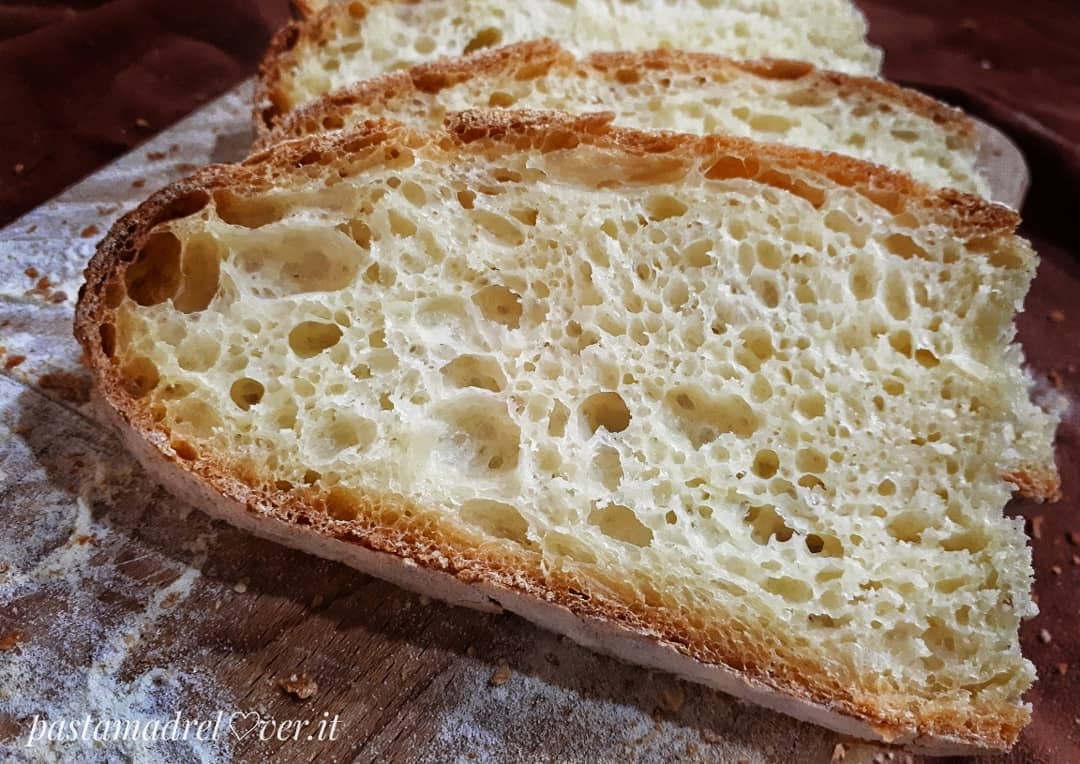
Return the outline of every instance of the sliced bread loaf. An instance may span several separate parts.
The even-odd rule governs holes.
[[[579,60],[552,40],[521,43],[456,59],[446,59],[377,77],[328,94],[289,113],[257,144],[260,148],[277,141],[328,130],[348,128],[373,117],[387,117],[421,129],[438,129],[448,113],[482,106],[582,112],[612,111],[616,125],[702,134],[718,132],[828,151],[836,151],[904,171],[932,186],[948,187],[987,196],[990,188],[978,168],[978,143],[973,122],[960,111],[919,93],[880,80],[819,70],[806,63],[772,60],[741,62],[710,54],[665,50],[623,53],[593,53]]]
[[[1009,747],[1030,716],[1021,698],[1035,675],[1016,638],[1020,619],[1033,614],[1030,555],[1021,524],[1002,515],[1014,484],[1030,478],[1013,447],[1018,429],[1052,439],[1053,421],[1030,404],[1013,325],[1037,262],[1011,211],[954,191],[936,191],[859,160],[720,136],[695,137],[612,128],[603,117],[489,110],[452,116],[443,132],[422,133],[385,121],[276,146],[238,166],[214,166],[160,192],[114,227],[89,265],[75,323],[106,408],[137,455],[164,483],[208,511],[254,532],[462,604],[513,611],[598,649],[663,669],[850,734],[940,752]],[[1039,474],[1054,477],[1052,453]]]
[[[742,58],[772,56],[805,60],[830,69],[872,75],[879,74],[881,53],[865,41],[866,20],[848,0],[569,0],[376,0],[329,5],[310,17],[287,26],[276,37],[261,67],[255,119],[257,130],[269,129],[286,112],[323,94],[393,70],[444,57],[465,55],[484,48],[544,37],[556,37],[576,55],[595,50],[639,50],[665,47],[715,52]]]

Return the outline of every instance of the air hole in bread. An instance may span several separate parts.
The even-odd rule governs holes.
[[[418,229],[415,223],[403,214],[393,210],[388,210],[387,213],[391,233],[395,236],[401,238],[410,238],[416,235]]]
[[[345,125],[345,122],[343,118],[337,115],[327,115],[321,120],[320,125],[323,130],[330,131],[342,129]]]
[[[597,557],[581,540],[568,535],[556,532],[550,532],[544,535],[542,542],[544,551],[556,559],[567,557],[578,562],[590,565],[597,563]]]
[[[304,321],[290,331],[288,339],[289,345],[295,354],[302,358],[312,358],[327,349],[336,345],[342,336],[342,330],[337,325],[312,321]]]
[[[824,416],[826,408],[826,402],[824,396],[819,393],[812,392],[800,395],[796,400],[796,409],[800,414],[808,419],[812,419]]]
[[[791,131],[797,125],[792,120],[781,115],[773,114],[761,114],[752,116],[749,122],[750,127],[755,130],[762,133],[772,133],[782,135]]]
[[[442,375],[454,386],[459,388],[472,387],[484,389],[494,392],[500,392],[505,388],[506,380],[497,362],[493,358],[473,355],[464,355],[456,358],[441,368]]]
[[[787,525],[774,506],[764,505],[749,508],[743,518],[745,523],[750,526],[752,539],[758,544],[767,545],[774,537],[779,542],[788,542],[795,531]]]
[[[369,419],[344,411],[335,411],[331,410],[318,418],[316,425],[316,432],[312,435],[311,447],[314,454],[319,458],[333,459],[343,451],[350,449],[364,449],[371,445],[377,435],[377,425]]]
[[[940,365],[940,359],[931,351],[922,347],[915,352],[915,360],[923,366],[929,368],[933,368]]]
[[[507,108],[513,106],[517,100],[515,96],[504,91],[496,91],[491,93],[488,99],[488,105],[493,108]]]
[[[760,171],[760,166],[754,158],[745,158],[732,155],[726,155],[713,160],[712,164],[705,170],[705,177],[710,180],[751,179],[756,177]]]
[[[111,358],[115,355],[116,347],[116,328],[114,324],[110,323],[103,323],[99,328],[99,332],[100,346],[102,351],[106,356]]]
[[[175,454],[180,458],[188,461],[192,461],[196,459],[198,455],[197,451],[191,444],[183,440],[173,439],[170,444]]]
[[[531,545],[528,537],[529,525],[518,509],[511,505],[501,502],[483,499],[475,499],[463,502],[460,514],[465,522],[480,529],[488,535],[500,539],[505,539],[524,546]]]
[[[779,458],[775,451],[767,448],[757,452],[754,459],[752,467],[752,472],[759,477],[767,479],[773,477],[779,469]]]
[[[479,308],[484,318],[512,329],[519,328],[523,311],[519,294],[502,285],[489,285],[478,291],[473,297],[473,301]]]
[[[222,422],[221,417],[215,409],[205,401],[189,396],[178,401],[170,406],[169,412],[175,430],[182,432],[197,440],[203,440],[212,436],[216,428],[220,427]]]
[[[467,55],[479,50],[495,46],[501,42],[503,36],[501,30],[493,27],[486,27],[479,30],[469,41],[463,49],[463,53]]]
[[[126,286],[115,277],[104,286],[104,303],[109,308],[116,308],[122,303],[126,296]]]
[[[556,400],[553,405],[549,417],[548,434],[553,437],[564,437],[570,414],[569,408],[560,401]]]
[[[594,459],[594,469],[602,485],[610,491],[615,491],[618,487],[624,476],[619,450],[609,446],[601,446],[598,450]]]
[[[200,189],[183,192],[169,201],[156,212],[150,220],[145,223],[147,229],[151,229],[164,223],[193,215],[203,210],[211,201],[210,195],[207,191]]]
[[[890,535],[897,540],[909,543],[921,543],[922,535],[930,525],[929,517],[923,512],[916,510],[910,510],[901,513],[891,518],[886,527]]]
[[[124,273],[126,291],[129,297],[141,306],[157,305],[174,296],[179,288],[181,280],[180,258],[182,245],[176,235],[169,231],[159,231],[150,235],[133,262],[127,268]]]
[[[741,396],[729,394],[710,395],[698,386],[685,386],[668,393],[665,400],[668,410],[673,413],[679,428],[696,449],[714,441],[723,434],[730,433],[740,437],[750,437],[758,428],[758,418],[751,406]]]
[[[221,347],[218,340],[208,335],[200,333],[193,333],[184,338],[178,346],[176,358],[180,367],[188,371],[203,372],[213,367],[219,358]]]
[[[802,603],[809,602],[814,594],[812,586],[804,581],[786,576],[767,578],[762,587],[767,591],[773,593],[792,603]]]
[[[265,388],[263,384],[254,379],[245,377],[237,380],[231,385],[230,392],[230,396],[234,403],[242,410],[247,411],[252,407],[260,403],[265,393]]]
[[[826,472],[828,465],[828,460],[825,454],[816,448],[811,447],[798,450],[796,456],[796,468],[802,472],[820,474]]]
[[[218,190],[213,193],[214,207],[219,218],[226,223],[247,228],[258,228],[279,221],[285,213],[285,206],[276,204],[272,199],[265,197],[246,197],[227,190]]]
[[[443,403],[437,414],[447,427],[446,431],[439,439],[437,446],[446,462],[469,474],[481,476],[512,471],[518,467],[521,436],[520,428],[508,414],[505,402],[491,397],[474,395]]]
[[[519,226],[512,220],[487,210],[473,209],[472,214],[473,220],[483,229],[497,240],[504,245],[512,247],[519,247],[524,244],[525,237]]]
[[[805,541],[808,550],[812,554],[837,558],[843,556],[843,546],[841,540],[835,536],[826,534],[810,534],[806,536]]]
[[[159,372],[157,367],[152,360],[144,356],[135,356],[127,361],[123,366],[121,371],[123,388],[131,395],[136,398],[142,398],[156,388],[160,380]]]
[[[371,250],[372,233],[370,227],[362,221],[353,219],[342,227],[344,232],[360,247],[365,250]],[[376,263],[372,267],[379,268]]]
[[[193,313],[205,310],[219,290],[221,254],[217,242],[209,236],[196,236],[189,240],[183,247],[180,291],[173,299],[173,304],[176,309],[184,313]]]
[[[594,508],[589,515],[588,521],[599,529],[604,535],[622,542],[640,547],[647,547],[653,542],[653,531],[643,524],[632,510],[625,506],[617,504],[609,504],[605,506]]]
[[[590,434],[602,428],[612,433],[618,433],[624,431],[629,425],[632,417],[628,407],[622,396],[614,392],[605,392],[595,394],[586,399],[581,406],[581,414]]]
[[[688,209],[688,205],[673,196],[666,194],[657,194],[648,198],[645,204],[649,219],[653,221],[661,221],[685,215]]]

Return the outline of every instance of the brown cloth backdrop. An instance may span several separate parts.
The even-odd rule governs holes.
[[[288,16],[287,0],[112,0],[76,2],[0,3],[0,224],[7,223],[128,150],[252,73],[271,34]],[[1080,3],[1075,0],[862,0],[876,42],[886,49],[887,76],[938,95],[1005,129],[1022,146],[1032,167],[1034,184],[1025,209],[1025,230],[1044,258],[1019,329],[1029,358],[1040,372],[1055,372],[1058,383],[1076,400],[1080,391],[1080,129]],[[1018,762],[1080,762],[1080,637],[1077,589],[1080,578],[1080,546],[1068,542],[1068,531],[1080,532],[1080,438],[1075,415],[1060,430],[1058,456],[1064,479],[1065,500],[1053,507],[1017,506],[1011,510],[1037,520],[1042,536],[1033,541],[1041,615],[1023,628],[1024,650],[1037,664],[1041,680],[1029,696],[1036,706],[1035,720],[1011,758]],[[1043,629],[1052,641],[1038,638]]]

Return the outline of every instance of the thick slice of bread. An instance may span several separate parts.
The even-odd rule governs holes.
[[[160,192],[115,225],[89,266],[75,324],[104,402],[134,451],[165,483],[209,511],[252,531],[469,606],[506,608],[603,650],[670,671],[847,733],[937,751],[1009,747],[1030,716],[1021,696],[1035,676],[1017,641],[1019,619],[1032,615],[1030,555],[1020,521],[1002,516],[1013,487],[1003,476],[1023,469],[1013,445],[1017,429],[1051,439],[1054,422],[1031,404],[1012,325],[1038,261],[1009,210],[954,191],[935,191],[885,169],[843,157],[719,136],[697,137],[612,128],[604,117],[487,110],[452,116],[444,131],[422,134],[388,121],[278,145],[238,166],[214,166]]]
[[[554,0],[372,0],[366,3],[331,4],[310,17],[287,26],[274,39],[261,68],[255,115],[256,130],[270,128],[284,113],[325,93],[390,71],[443,57],[466,55],[479,49],[545,37],[556,37],[576,55],[595,50],[642,50],[668,47],[721,53],[741,58],[768,56],[798,59],[840,71],[872,75],[880,73],[881,53],[865,41],[866,20],[848,0]]]
[[[666,50],[624,53],[595,53],[579,60],[552,40],[521,43],[456,59],[447,59],[380,76],[331,93],[292,111],[258,146],[322,131],[347,128],[372,117],[390,118],[421,129],[438,129],[448,113],[482,106],[568,111],[613,112],[616,125],[702,134],[718,132],[828,151],[836,151],[905,171],[924,183],[989,196],[989,186],[977,168],[979,148],[973,122],[961,112],[926,96],[880,80],[817,70],[811,64],[774,60],[741,62],[710,54]]]

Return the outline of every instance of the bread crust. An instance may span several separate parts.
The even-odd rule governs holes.
[[[157,224],[194,213],[210,202],[215,189],[257,193],[297,167],[332,164],[345,155],[394,156],[396,152],[422,149],[441,152],[448,159],[461,154],[497,155],[525,150],[554,151],[585,144],[613,163],[642,172],[629,182],[648,183],[658,161],[667,173],[734,162],[746,170],[816,174],[854,188],[884,204],[914,204],[962,237],[1011,236],[1019,220],[1013,211],[958,192],[935,192],[897,173],[852,159],[721,136],[698,137],[613,128],[608,115],[471,111],[450,118],[444,133],[419,134],[393,122],[374,120],[349,131],[286,143],[235,166],[212,166],[161,191],[116,223],[88,265],[76,312],[75,334],[84,348],[101,398],[131,449],[157,478],[208,512],[268,538],[333,559],[463,605],[506,608],[606,652],[666,670],[845,733],[937,753],[1009,748],[1031,716],[1026,705],[960,706],[853,688],[808,656],[779,652],[775,645],[759,644],[763,634],[739,623],[697,623],[634,594],[623,584],[573,570],[546,570],[536,552],[485,545],[452,529],[421,526],[403,518],[410,504],[402,497],[379,495],[357,496],[356,519],[337,520],[328,512],[331,496],[318,490],[279,491],[255,466],[231,463],[225,455],[183,453],[147,404],[128,391],[121,371],[113,361],[116,337],[107,330],[114,314],[109,292]]]
[[[478,78],[530,80],[550,75],[571,79],[577,70],[588,70],[613,79],[625,72],[659,70],[684,75],[708,77],[754,76],[765,79],[800,80],[809,92],[819,92],[830,98],[860,100],[872,106],[913,112],[942,126],[966,149],[977,150],[975,124],[963,112],[923,94],[883,80],[823,70],[804,62],[782,59],[737,60],[715,54],[668,49],[634,52],[597,52],[579,60],[552,39],[540,39],[478,52],[470,56],[424,63],[340,89],[290,111],[264,112],[255,121],[256,149],[306,134],[304,125],[353,113],[362,108],[381,106],[417,93],[433,94],[460,83]],[[268,87],[268,99],[274,101],[273,89]]]

